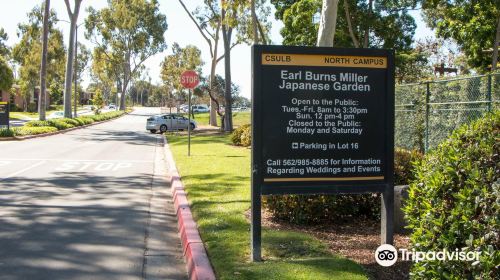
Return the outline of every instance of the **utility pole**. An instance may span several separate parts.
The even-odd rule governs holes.
[[[39,121],[40,120],[44,121],[46,118],[46,85],[47,63],[48,37],[49,28],[48,24],[48,20],[50,12],[50,0],[46,0],[45,5],[43,23],[42,55],[41,64],[40,83],[41,81],[38,102]]]

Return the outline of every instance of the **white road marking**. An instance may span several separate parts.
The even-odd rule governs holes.
[[[2,178],[5,179],[16,176],[25,172],[29,170],[39,166],[47,162],[45,161],[41,161],[37,163],[23,169],[15,172],[11,174],[4,177]]]
[[[54,169],[57,171],[65,172],[66,171],[80,171],[91,170],[99,172],[106,171],[116,171],[120,169],[130,168],[134,165],[129,162],[109,162],[96,161],[92,162],[88,161],[81,162],[75,161],[66,161],[60,166]]]

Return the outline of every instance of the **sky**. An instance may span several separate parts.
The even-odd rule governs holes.
[[[182,47],[189,44],[197,46],[202,52],[202,58],[205,63],[203,70],[205,77],[210,71],[210,55],[208,45],[201,35],[196,27],[177,0],[160,0],[160,12],[166,15],[168,27],[165,37],[168,46],[167,50],[148,59],[145,64],[153,83],[161,84],[160,73],[160,64],[166,55],[171,54],[171,46],[175,41]],[[17,43],[20,39],[16,36],[18,23],[27,22],[27,14],[36,5],[40,5],[43,0],[22,0],[3,3],[0,12],[0,27],[3,27],[9,36],[8,45],[11,46]],[[249,99],[251,92],[251,50],[249,45],[239,45],[232,49],[231,59],[232,78],[234,83],[240,86],[241,94]],[[420,15],[420,10],[410,12],[415,19],[417,24],[415,39],[420,39],[433,36],[433,31],[426,27]],[[83,0],[78,23],[83,23],[87,15],[86,9],[90,6],[99,9],[107,5],[107,0]],[[274,20],[274,11],[271,15],[272,24],[271,37],[273,44],[280,44],[282,40],[279,31],[283,26],[282,22]],[[63,0],[51,0],[51,6],[57,13],[59,20],[69,20]],[[62,30],[67,44],[69,35],[69,24],[65,22],[58,22],[57,27]],[[184,0],[185,5],[191,10],[202,4],[203,0]],[[78,32],[79,41],[90,47],[91,43],[84,38],[84,29],[80,28]],[[217,73],[223,76],[224,72],[223,60],[218,63]],[[85,79],[84,86],[89,83],[89,79]],[[222,47],[218,53],[223,54]]]

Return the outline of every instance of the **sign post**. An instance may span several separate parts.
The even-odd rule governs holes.
[[[10,129],[10,121],[9,117],[10,113],[9,114],[10,110],[8,102],[0,102],[0,127],[3,126],[7,126],[7,129]]]
[[[191,101],[192,89],[196,87],[199,83],[199,78],[198,74],[194,71],[191,70],[187,70],[182,73],[181,78],[181,83],[184,87],[189,89],[188,104],[188,156],[190,156],[191,132],[191,112],[192,114]]]
[[[259,261],[261,257],[261,195],[302,194],[343,194],[380,193],[382,197],[381,242],[391,244],[393,240],[393,230],[394,92],[394,54],[392,50],[267,46],[253,46],[252,112],[252,224],[251,228],[252,260]]]

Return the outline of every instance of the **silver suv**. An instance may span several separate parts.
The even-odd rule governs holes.
[[[148,130],[152,133],[156,133],[158,131],[162,133],[167,131],[178,130],[187,130],[189,124],[192,130],[196,129],[197,125],[193,119],[190,124],[188,118],[179,115],[169,114],[164,115],[159,115],[153,116],[147,119],[147,123],[146,128]]]

